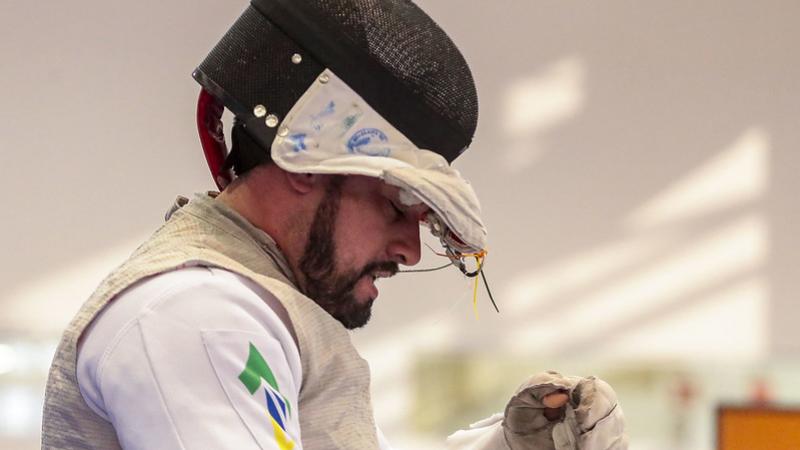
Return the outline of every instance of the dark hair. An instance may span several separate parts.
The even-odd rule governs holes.
[[[265,148],[254,139],[250,135],[244,128],[241,122],[235,119],[231,132],[231,142],[232,146],[231,151],[226,160],[226,168],[233,168],[234,172],[237,176],[241,176],[256,166],[264,164],[271,164],[272,160],[269,148]]]

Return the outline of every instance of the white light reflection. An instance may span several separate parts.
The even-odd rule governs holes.
[[[32,390],[24,387],[11,385],[0,389],[0,435],[19,436],[29,435],[37,431],[40,425],[40,415],[42,402],[38,395]]]
[[[585,100],[585,89],[586,67],[584,62],[576,57],[567,57],[550,64],[542,70],[510,85],[505,94],[504,101],[505,114],[502,119],[502,125],[509,142],[506,149],[508,168],[515,171],[521,170],[535,161],[543,149],[539,136],[556,126],[574,117],[582,110]]]
[[[554,126],[573,116],[579,112],[584,102],[585,65],[578,57],[567,57],[551,64],[536,74],[512,84],[507,90],[505,99],[506,113],[503,123],[506,133],[516,136],[534,133]]]
[[[759,361],[768,349],[768,284],[764,278],[756,276],[728,285],[706,297],[681,308],[676,308],[648,326],[633,330],[618,339],[607,342],[604,350],[605,354],[617,360],[649,360],[653,355],[674,360],[691,360],[702,363],[713,361],[731,361],[741,363]]]
[[[634,323],[639,316],[649,316],[648,312],[661,311],[670,304],[709,287],[713,288],[716,283],[738,275],[752,273],[764,264],[767,253],[767,229],[765,221],[758,215],[754,214],[709,232],[700,240],[684,243],[676,254],[658,262],[636,267],[635,271],[601,289],[596,289],[586,295],[560,302],[555,307],[563,311],[556,320],[539,322],[537,326],[515,331],[508,339],[508,345],[519,347],[520,343],[536,347],[526,349],[548,354],[557,352],[570,343],[591,340],[593,333],[613,327],[615,323]],[[683,349],[687,355],[704,348],[703,336],[696,336],[695,346]],[[623,329],[616,330],[615,337],[623,336],[629,330]],[[709,323],[715,323],[717,317],[705,317]],[[655,324],[665,315],[650,318]],[[747,316],[742,318],[746,322],[759,318]]]
[[[763,195],[768,186],[770,141],[767,133],[762,128],[754,127],[743,133],[730,147],[719,154],[714,159],[683,178],[631,214],[626,221],[626,225],[632,229],[641,229],[665,223],[672,223],[697,217],[745,203],[756,199]]]
[[[8,373],[13,371],[18,368],[19,362],[19,358],[15,349],[8,345],[4,344],[0,344],[0,375]]]
[[[622,239],[575,256],[550,264],[543,268],[535,269],[517,278],[509,284],[509,288],[498,297],[503,298],[504,308],[503,312],[512,315],[521,314],[533,307],[546,305],[550,302],[579,290],[590,287],[620,273],[624,276],[630,268],[657,255],[668,247],[670,241],[664,236],[637,236],[632,238]]]

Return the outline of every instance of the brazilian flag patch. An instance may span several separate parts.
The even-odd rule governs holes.
[[[249,346],[249,353],[247,362],[244,369],[239,375],[239,379],[251,395],[255,395],[263,388],[263,394],[265,398],[265,404],[271,424],[273,428],[276,441],[280,450],[292,450],[296,444],[288,436],[286,430],[287,419],[291,417],[291,406],[285,396],[281,393],[276,379],[267,362],[251,342]]]

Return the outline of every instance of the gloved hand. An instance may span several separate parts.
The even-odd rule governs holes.
[[[502,426],[506,444],[512,450],[627,450],[627,438],[624,433],[624,419],[614,391],[607,383],[594,377],[585,378],[563,375],[550,371],[535,375],[520,386],[506,407]]]

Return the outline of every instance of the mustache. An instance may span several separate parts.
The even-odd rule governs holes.
[[[340,280],[331,291],[326,294],[330,298],[342,298],[351,293],[360,279],[365,276],[371,276],[375,271],[387,272],[389,276],[393,276],[399,271],[399,267],[397,263],[389,261],[381,261],[369,263],[363,267],[361,271],[351,273],[351,276]],[[321,299],[317,301],[326,301]]]
[[[392,276],[396,275],[399,270],[399,266],[397,263],[390,261],[383,261],[381,262],[373,262],[366,265],[356,279],[357,280],[366,275],[371,275],[375,272],[385,272]]]

